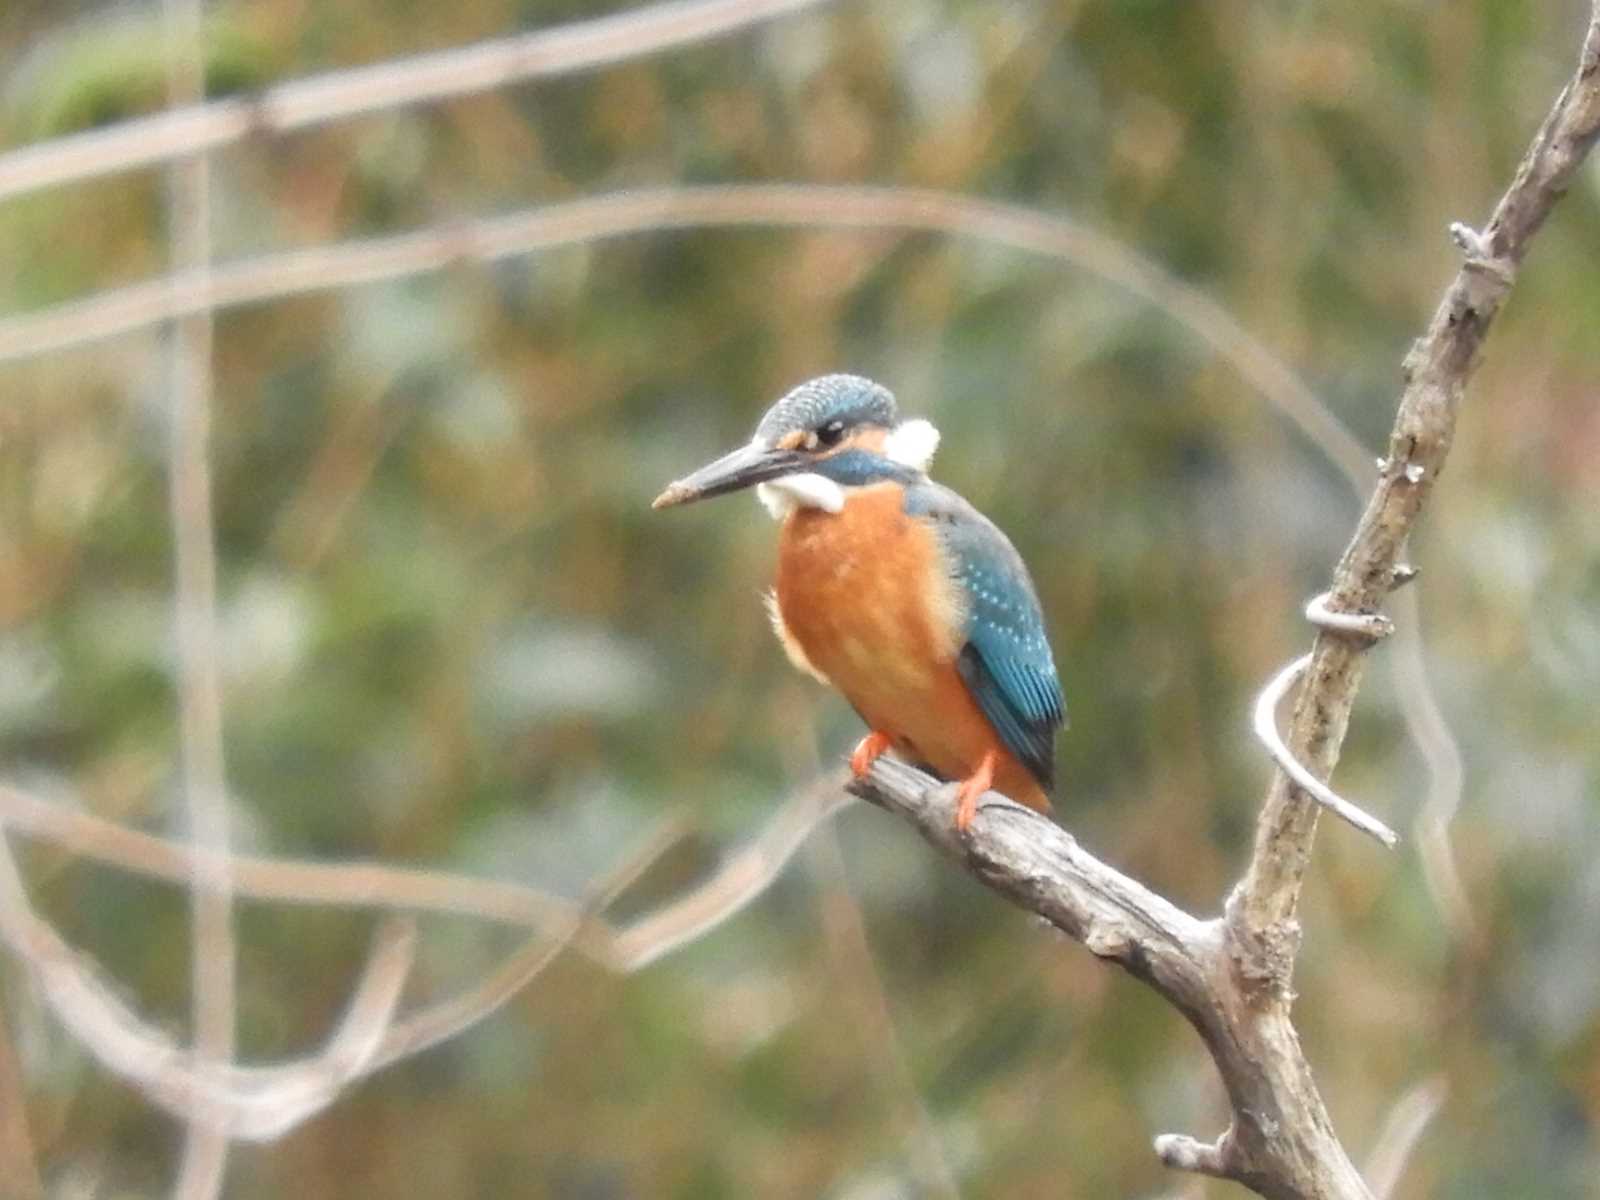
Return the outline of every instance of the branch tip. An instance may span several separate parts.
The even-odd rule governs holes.
[[[1155,1152],[1166,1167],[1221,1178],[1231,1178],[1226,1159],[1226,1134],[1215,1143],[1205,1143],[1186,1135],[1169,1133],[1156,1136],[1153,1144]]]
[[[1514,278],[1515,264],[1509,257],[1494,254],[1489,234],[1477,230],[1463,222],[1450,223],[1448,230],[1450,238],[1463,254],[1464,265],[1470,269],[1488,274],[1509,287]]]

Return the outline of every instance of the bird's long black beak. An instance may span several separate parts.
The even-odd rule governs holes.
[[[668,486],[652,503],[653,508],[660,509],[732,492],[797,471],[806,465],[807,459],[797,451],[749,444],[736,449]]]

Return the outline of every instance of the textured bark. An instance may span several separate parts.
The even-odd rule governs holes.
[[[923,836],[996,891],[1051,921],[1100,957],[1113,961],[1169,1000],[1198,1031],[1216,1063],[1232,1107],[1232,1125],[1214,1144],[1171,1133],[1156,1139],[1156,1151],[1169,1166],[1232,1179],[1273,1200],[1373,1200],[1332,1126],[1292,1023],[1292,975],[1299,944],[1298,900],[1314,840],[1320,808],[1279,769],[1266,796],[1248,869],[1217,920],[1199,920],[1097,859],[1049,821],[991,792],[966,836],[954,831],[955,791],[902,764],[882,759],[869,775],[851,785],[856,793],[913,822]],[[1451,231],[1465,258],[1425,333],[1403,363],[1404,387],[1378,484],[1336,569],[1326,607],[1336,613],[1376,613],[1397,580],[1398,557],[1449,455],[1461,399],[1492,320],[1508,295],[1531,240],[1565,191],[1600,133],[1600,0],[1596,0],[1576,73],[1561,93],[1482,233],[1456,224]],[[1287,740],[1294,757],[1325,781],[1337,762],[1372,636],[1323,626],[1316,639]]]

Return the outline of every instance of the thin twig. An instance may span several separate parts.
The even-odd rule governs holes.
[[[1575,74],[1558,97],[1482,233],[1456,234],[1469,248],[1425,335],[1412,347],[1403,365],[1405,385],[1376,490],[1333,576],[1332,607],[1344,612],[1375,613],[1390,591],[1398,556],[1445,462],[1453,437],[1461,397],[1478,361],[1480,348],[1533,238],[1600,135],[1600,0],[1595,1]],[[1279,771],[1266,799],[1248,872],[1230,904],[1231,923],[1247,977],[1288,992],[1295,912],[1315,833],[1318,809]],[[1362,671],[1361,645],[1333,632],[1320,632],[1287,741],[1293,757],[1325,779],[1337,761]]]
[[[236,854],[229,857],[232,890],[237,897],[288,904],[391,909],[470,916],[493,922],[536,927],[571,918],[576,907],[571,901],[524,885],[370,862],[325,863],[261,858]],[[126,828],[63,804],[46,801],[15,788],[0,784],[0,825],[59,847],[82,857],[153,879],[185,884],[196,874],[203,882],[213,874],[197,869],[210,855],[189,845]]]
[[[840,810],[850,799],[840,791],[839,781],[823,777],[797,792],[750,843],[726,858],[713,874],[687,894],[617,930],[601,956],[606,965],[619,972],[635,972],[701,937],[743,909],[770,885],[818,825]]]
[[[364,239],[217,266],[208,281],[184,273],[0,321],[0,362],[31,358],[161,323],[193,311],[222,310],[284,297],[402,278],[466,261],[491,262],[565,245],[666,230],[737,226],[811,228],[831,226],[904,232],[927,231],[988,242],[1068,262],[1154,305],[1214,350],[1346,470],[1371,478],[1370,458],[1308,387],[1266,346],[1202,291],[1183,283],[1126,245],[1070,217],[947,192],[905,188],[774,184],[658,188],[605,195],[384,238]]]
[[[936,1124],[909,1068],[868,937],[859,904],[850,888],[834,828],[822,828],[810,839],[808,859],[819,878],[823,926],[836,973],[845,976],[846,985],[855,991],[861,1021],[849,1021],[861,1045],[863,1058],[879,1077],[881,1088],[895,1103],[908,1147],[908,1161],[920,1195],[960,1200],[961,1190]]]
[[[390,1028],[374,1057],[375,1070],[452,1038],[496,1011],[537,977],[576,937],[584,922],[640,876],[674,843],[670,822],[649,834],[632,852],[592,884],[588,896],[572,918],[553,929],[545,929],[529,938],[495,970],[467,992],[431,1006]]]
[[[206,885],[193,887],[191,969],[196,1054],[218,1063],[232,1060],[236,1020],[235,952],[226,864],[229,830],[223,751],[219,651],[216,623],[216,569],[209,456],[213,315],[203,310],[180,318],[171,332],[171,416],[169,484],[176,557],[174,595],[176,618],[183,802],[191,841],[212,852]],[[174,162],[169,183],[169,220],[173,265],[203,281],[210,275],[210,167],[203,154]],[[203,0],[163,0],[167,26],[169,102],[190,106],[204,97]],[[198,1093],[194,1098],[175,1194],[183,1200],[209,1200],[221,1193],[227,1155],[227,1136],[206,1123],[215,1106]]]
[[[1460,943],[1474,942],[1480,929],[1458,867],[1450,831],[1459,807],[1465,774],[1462,756],[1428,681],[1422,650],[1420,601],[1414,588],[1397,593],[1393,608],[1400,634],[1390,650],[1396,684],[1405,697],[1402,710],[1413,739],[1423,753],[1429,780],[1426,797],[1412,827],[1427,886],[1453,938]]]
[[[370,1070],[411,961],[412,925],[406,918],[387,918],[380,929],[347,1017],[322,1052],[300,1061],[274,1067],[240,1067],[184,1050],[157,1026],[143,1020],[99,976],[91,963],[67,945],[49,925],[28,911],[11,855],[0,852],[0,893],[6,901],[0,920],[0,936],[26,961],[51,1009],[70,1033],[105,1065],[140,1088],[158,1106],[180,1120],[193,1122],[216,1139],[270,1140],[331,1103],[345,1084]]]
[[[606,924],[598,913],[681,836],[681,822],[669,817],[620,863],[596,881],[585,900],[573,904],[524,887],[360,864],[275,863],[250,859],[232,859],[232,891],[282,901],[440,911],[533,925],[536,932],[475,986],[397,1021],[390,1021],[411,959],[415,931],[409,916],[386,916],[344,1023],[325,1048],[310,1058],[272,1067],[241,1067],[182,1050],[157,1026],[143,1020],[100,980],[95,967],[33,913],[8,847],[0,837],[0,937],[31,970],[56,1016],[105,1066],[131,1080],[168,1112],[194,1119],[216,1136],[256,1140],[275,1138],[330,1104],[355,1079],[457,1035],[503,1005],[571,944],[615,971],[638,970],[728,919],[769,885],[818,821],[837,811],[842,799],[836,781],[821,779],[794,794],[756,837],[692,892],[618,930]],[[92,857],[158,878],[216,885],[219,873],[203,869],[212,852],[129,831],[0,786],[0,823],[51,840]]]
[[[1448,1087],[1443,1077],[1432,1077],[1408,1090],[1393,1106],[1385,1121],[1368,1159],[1365,1173],[1376,1200],[1387,1200],[1399,1183],[1420,1139],[1447,1099]]]
[[[239,97],[192,106],[71,136],[0,155],[0,200],[71,182],[87,180],[211,152],[255,134],[281,134],[361,115],[485,92],[519,82],[568,74],[708,40],[818,4],[822,0],[678,0],[596,19],[369,66],[343,70],[274,86],[253,97]]]
[[[728,854],[713,874],[683,895],[618,927],[570,900],[521,884],[363,862],[320,863],[236,855],[229,857],[231,891],[236,897],[298,905],[327,905],[456,915],[549,931],[577,921],[574,949],[619,974],[637,971],[733,917],[775,879],[812,830],[847,802],[834,779],[821,778],[786,799],[751,840]],[[0,783],[0,826],[47,841],[80,856],[154,879],[184,884],[193,876],[212,877],[195,869],[209,857],[206,851],[122,827]],[[680,826],[670,821],[656,836],[663,839]]]
[[[708,228],[720,225],[843,226],[922,230],[992,241],[1069,262],[1150,303],[1210,346],[1329,458],[1359,497],[1374,477],[1371,459],[1339,420],[1292,369],[1205,293],[1184,283],[1122,243],[1059,214],[1051,215],[948,193],[921,190],[795,185],[672,188],[599,197],[386,238],[357,241],[238,262],[218,269],[208,284],[179,275],[0,320],[0,363],[56,352],[151,326],[182,313],[243,306],[310,292],[338,289],[438,270],[460,261],[491,261],[559,246],[671,228]],[[1438,711],[1424,671],[1396,671],[1406,720],[1430,768],[1433,819],[1424,843],[1431,860],[1453,865],[1447,827],[1460,789],[1447,764],[1460,756],[1446,725],[1427,716]],[[1401,628],[1402,653],[1420,662],[1421,649],[1415,628]],[[1430,879],[1448,877],[1442,868],[1430,872]]]

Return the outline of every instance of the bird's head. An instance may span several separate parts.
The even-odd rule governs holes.
[[[925,419],[900,420],[892,392],[860,376],[833,374],[806,381],[779,399],[762,418],[751,441],[668,486],[652,504],[659,509],[761,485],[762,501],[778,517],[799,505],[838,511],[843,503],[843,488],[924,472],[938,445],[939,432]]]

